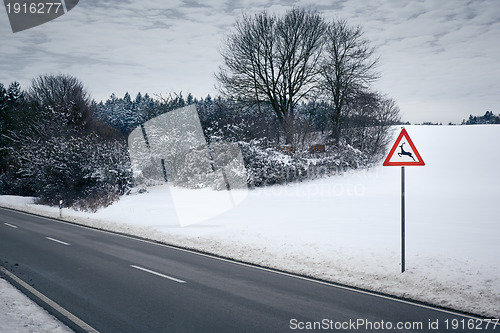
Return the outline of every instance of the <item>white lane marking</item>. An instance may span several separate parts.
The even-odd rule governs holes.
[[[35,289],[29,285],[12,273],[4,268],[0,266],[0,271],[9,277],[22,287],[32,294],[35,297],[42,301],[68,319],[76,325],[85,331],[91,333],[99,333],[98,331],[74,315],[56,303],[46,296]]]
[[[135,236],[122,234],[117,231],[99,229],[85,225],[44,216],[4,207],[0,207],[0,209],[11,211],[21,214],[39,218],[63,224],[104,233],[116,236],[150,244],[192,254],[230,263],[251,268],[310,282],[323,285],[368,295],[401,303],[461,317],[485,321],[489,320],[478,316],[461,313],[452,309],[444,309],[436,306],[423,304],[402,299],[395,296],[385,295],[367,290],[362,290],[344,285],[340,285],[333,282],[323,281],[277,270],[258,266],[248,263],[240,262],[233,260],[191,250],[151,240],[142,239]]]
[[[5,223],[3,224],[9,227],[17,229],[18,227],[14,225],[7,223]]]
[[[46,237],[46,239],[51,240],[51,241],[59,243],[64,245],[68,246],[71,244],[55,239],[50,237]]]
[[[181,280],[167,275],[150,270],[139,266],[133,265],[129,265],[132,267],[136,269],[144,271],[161,277],[174,281],[180,283],[186,283],[186,281]]]

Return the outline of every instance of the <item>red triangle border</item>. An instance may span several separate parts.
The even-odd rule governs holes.
[[[409,136],[404,127],[402,130],[386,158],[382,166],[424,166],[425,164],[423,160],[415,146]],[[417,161],[405,162],[390,162],[391,158],[398,147],[398,143],[400,142],[403,137],[405,137],[412,150],[415,154]]]

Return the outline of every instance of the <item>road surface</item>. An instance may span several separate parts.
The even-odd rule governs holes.
[[[318,331],[341,332],[474,332],[473,327],[479,332],[500,332],[500,323],[494,328],[494,323],[429,307],[259,268],[155,243],[5,209],[0,209],[0,267],[5,275],[17,277],[50,301],[57,309],[40,302],[60,319],[75,330],[107,332],[294,332],[314,328]]]

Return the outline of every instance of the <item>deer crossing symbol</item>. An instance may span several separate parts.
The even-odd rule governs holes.
[[[415,161],[414,157],[413,157],[411,152],[408,152],[403,149],[403,145],[406,143],[404,141],[399,147],[401,148],[401,151],[402,152],[398,153],[399,158],[400,157],[405,155],[410,157]]]

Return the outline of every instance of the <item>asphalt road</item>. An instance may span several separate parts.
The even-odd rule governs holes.
[[[81,320],[100,332],[295,332],[316,325],[317,331],[344,332],[475,332],[471,327],[482,328],[477,332],[500,332],[500,322],[494,330],[492,322],[486,330],[487,323],[477,319],[402,301],[313,281],[136,239],[4,209],[0,209],[0,265]],[[399,325],[406,325],[407,329],[399,329]]]

